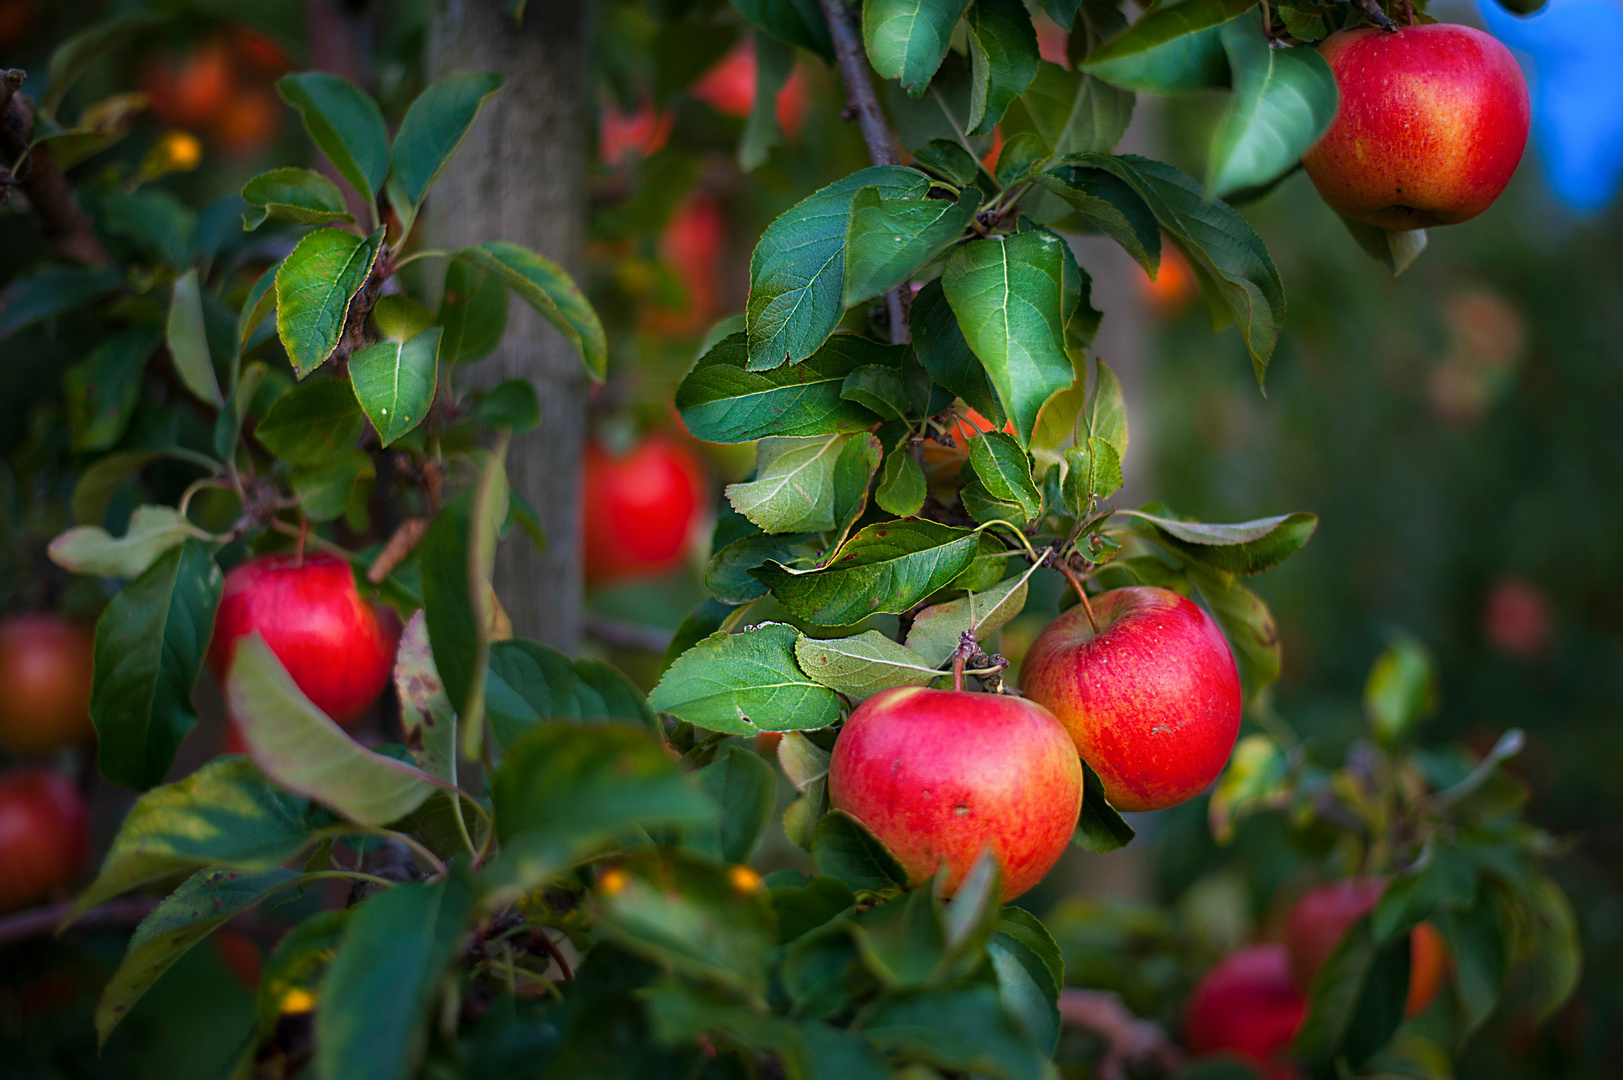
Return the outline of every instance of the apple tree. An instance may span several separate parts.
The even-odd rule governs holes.
[[[96,342],[67,374],[66,434],[83,467],[49,558],[65,572],[118,584],[96,626],[90,706],[101,776],[140,793],[67,923],[137,891],[158,894],[95,1009],[102,1041],[184,954],[241,914],[309,900],[266,959],[254,1020],[224,1073],[232,1076],[1050,1076],[1067,1025],[1104,1046],[1096,1075],[1440,1075],[1517,979],[1545,1014],[1570,992],[1577,964],[1570,909],[1538,865],[1557,845],[1522,818],[1513,733],[1481,761],[1416,745],[1435,688],[1421,648],[1406,643],[1381,658],[1365,692],[1372,733],[1344,763],[1312,761],[1267,703],[1283,660],[1274,618],[1245,580],[1290,558],[1317,528],[1311,512],[1259,506],[1254,521],[1213,523],[1119,498],[1130,435],[1121,380],[1089,347],[1102,319],[1072,237],[1108,236],[1153,276],[1170,247],[1191,266],[1217,325],[1239,333],[1260,390],[1285,320],[1285,287],[1265,246],[1235,207],[1291,174],[1337,118],[1337,76],[1313,44],[1330,33],[1428,21],[1410,8],[1191,0],[1129,17],[1101,0],[1040,5],[1066,47],[1045,60],[1032,11],[1012,0],[739,0],[641,11],[656,31],[643,40],[678,94],[694,77],[682,45],[724,27],[753,41],[756,86],[739,158],[758,166],[782,138],[772,106],[800,51],[827,64],[861,133],[869,164],[806,191],[753,244],[746,310],[711,329],[673,404],[695,439],[754,446],[754,475],[728,487],[703,578],[711,597],[687,617],[649,694],[612,666],[514,636],[490,580],[497,544],[531,543],[536,513],[508,483],[504,451],[541,413],[528,380],[469,391],[464,370],[497,347],[513,296],[542,315],[601,380],[610,336],[581,289],[552,260],[499,238],[443,251],[416,242],[434,185],[503,79],[465,71],[425,87],[389,128],[378,102],[343,77],[302,71],[276,84],[325,166],[263,171],[241,187],[241,230],[149,186],[173,164],[173,142],[124,175],[63,172],[114,131],[55,115],[73,79],[139,26],[112,20],[63,44],[37,101],[7,76],[7,136],[22,147],[11,173],[58,255],[15,278],[0,308],[0,338],[44,320],[83,321]],[[1212,829],[1221,840],[1244,816],[1283,812],[1340,878],[1373,883],[1314,932],[1329,942],[1292,987],[1295,1018],[1267,1045],[1188,1034],[1184,1048],[1069,972],[1054,934],[1016,900],[1071,846],[1108,854],[1135,839],[1122,813],[1174,806],[1213,784]],[[1229,89],[1204,179],[1118,148],[1139,93]],[[243,749],[165,782],[197,718],[191,695],[212,664]],[[1058,575],[1072,600],[1016,681],[996,636],[1024,608],[1036,575]],[[366,747],[343,728],[391,682],[400,708],[398,743]],[[764,834],[777,828],[804,851],[800,870],[752,868]],[[1364,225],[1359,235],[1397,267],[1416,238]],[[779,814],[779,774],[795,795]]]

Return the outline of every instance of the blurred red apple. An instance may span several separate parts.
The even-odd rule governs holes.
[[[89,846],[89,825],[85,805],[77,788],[64,776],[52,770],[33,768],[14,771],[0,778],[0,914],[39,904],[70,885],[81,871]]]
[[[1110,803],[1119,810],[1146,811],[1174,806],[1200,793],[1221,773],[1237,737],[1242,706],[1241,689],[1234,657],[1216,622],[1200,606],[1168,589],[1133,586],[1108,592],[1092,600],[1097,633],[1081,605],[1066,611],[1037,637],[1021,664],[1020,681],[1022,692],[1051,711],[1071,734],[1082,757],[1098,774]]]
[[[674,123],[674,116],[666,111],[657,111],[648,102],[629,112],[622,111],[613,102],[606,102],[601,109],[599,133],[599,159],[606,165],[617,166],[652,155],[664,147]]]
[[[1193,272],[1180,251],[1169,243],[1163,243],[1157,274],[1153,279],[1141,270],[1138,280],[1140,293],[1153,310],[1165,318],[1180,313],[1194,297],[1198,290]]]
[[[670,335],[699,334],[712,323],[719,307],[721,265],[726,239],[726,221],[722,209],[714,198],[701,193],[684,200],[675,210],[660,237],[660,255],[675,273],[686,294],[686,308],[679,312],[655,311],[650,319],[651,332]]]
[[[1524,659],[1536,657],[1545,651],[1552,639],[1552,619],[1550,602],[1546,592],[1522,577],[1508,576],[1497,580],[1490,589],[1483,617],[1484,628],[1491,643],[1505,653]]]
[[[89,709],[94,667],[92,630],[88,626],[53,613],[29,613],[0,620],[0,743],[24,754],[35,754],[83,742],[93,732]]]
[[[143,67],[141,84],[151,101],[154,113],[165,124],[195,128],[207,127],[217,120],[230,102],[235,91],[232,54],[223,41],[213,40],[195,46],[176,63],[153,59]]]
[[[1503,190],[1520,161],[1528,136],[1530,109],[1525,79],[1510,52],[1497,40],[1474,28],[1452,24],[1425,24],[1387,33],[1368,27],[1334,33],[1318,47],[1335,76],[1341,98],[1336,115],[1324,137],[1302,158],[1307,172],[1327,204],[1350,219],[1390,230],[1405,230],[1464,222],[1485,210]]]
[[[1286,921],[1282,939],[1288,951],[1293,979],[1301,993],[1308,993],[1316,976],[1353,923],[1374,908],[1386,886],[1386,878],[1365,877],[1335,881],[1312,888],[1296,902]],[[1446,946],[1439,931],[1427,922],[1411,930],[1411,974],[1404,1016],[1412,1018],[1424,1010],[1439,989],[1446,967]]]
[[[703,467],[686,447],[669,437],[654,434],[624,456],[617,456],[595,443],[587,448],[584,483],[584,558],[587,581],[596,584],[665,573],[680,565],[687,553],[690,536],[698,516],[703,490]]]
[[[381,623],[375,610],[360,597],[349,562],[320,552],[300,559],[291,555],[266,556],[238,565],[226,577],[208,655],[211,670],[223,687],[239,640],[258,630],[301,691],[321,710],[340,724],[355,720],[373,704],[391,675],[397,638]]]
[[[1292,982],[1290,964],[1283,944],[1261,944],[1238,950],[1210,970],[1197,986],[1186,1007],[1184,1029],[1186,1046],[1197,1056],[1227,1052],[1235,1053],[1257,1066],[1268,1080],[1295,1080],[1298,1074],[1290,1059],[1289,1046],[1306,1012],[1306,1001]]]
[[[868,699],[851,714],[835,743],[828,780],[829,803],[854,817],[886,845],[906,869],[913,884],[924,883],[945,866],[947,895],[953,893],[983,850],[990,849],[1003,870],[1002,898],[1013,899],[1038,883],[1065,850],[1077,824],[1084,782],[1076,750],[1057,721],[1041,706],[1016,696],[895,686]]]
[[[266,88],[256,87],[236,91],[210,125],[209,132],[225,151],[241,155],[249,155],[263,150],[279,131],[283,115],[283,107],[272,91]]]
[[[747,117],[753,109],[756,87],[756,61],[752,42],[745,40],[704,74],[692,87],[691,94],[725,116]],[[776,104],[776,113],[779,125],[789,137],[798,135],[804,119],[808,98],[802,75],[796,66],[778,93]]]

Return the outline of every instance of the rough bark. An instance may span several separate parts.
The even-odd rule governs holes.
[[[433,79],[473,69],[504,73],[508,85],[487,106],[429,200],[428,236],[442,249],[495,238],[521,244],[549,257],[580,278],[586,218],[586,168],[589,77],[587,50],[588,4],[582,0],[530,0],[518,26],[497,0],[442,0],[430,31],[429,60]],[[527,378],[537,388],[543,416],[539,430],[512,442],[508,467],[512,487],[536,508],[547,538],[546,551],[539,552],[517,531],[497,550],[496,587],[517,631],[573,653],[581,635],[580,474],[585,436],[588,380],[579,358],[560,335],[524,304],[514,301],[507,336],[495,354],[458,376],[487,386],[509,378]]]

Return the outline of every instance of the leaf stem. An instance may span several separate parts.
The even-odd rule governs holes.
[[[983,523],[973,531],[979,532],[994,526],[1000,525],[1011,531],[1019,540],[1033,563],[1039,563],[1043,561],[1043,557],[1038,555],[1025,533],[1012,523],[1002,519],[996,519]]]
[[[334,880],[338,879],[360,881],[392,889],[398,883],[382,877],[358,871],[344,870],[311,871],[304,875],[304,880]]]
[[[450,252],[440,249],[423,249],[406,256],[393,264],[392,268],[393,272],[397,273],[406,266],[418,260],[428,258],[451,258]]]

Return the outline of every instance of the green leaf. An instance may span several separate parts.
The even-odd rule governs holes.
[[[1003,1008],[1020,1022],[1039,1049],[1052,1054],[1062,1028],[1057,1002],[1064,983],[1063,957],[1051,934],[1035,916],[1020,908],[1006,907],[999,913],[993,937],[986,947]]]
[[[904,449],[897,449],[885,458],[883,469],[875,494],[876,501],[881,508],[900,517],[910,517],[920,513],[927,495],[927,484],[922,468],[914,457]]]
[[[1108,853],[1126,847],[1137,834],[1108,802],[1101,781],[1088,763],[1083,760],[1084,786],[1082,806],[1077,826],[1073,834],[1072,843],[1080,848],[1097,853]]]
[[[329,462],[337,454],[353,447],[364,427],[364,418],[349,381],[341,378],[324,378],[299,385],[276,401],[260,422],[255,433],[257,440],[275,456],[296,466],[316,466]]]
[[[421,423],[432,404],[437,378],[441,329],[433,327],[406,341],[387,341],[359,350],[350,359],[349,372],[356,399],[379,434],[381,445],[386,448]]]
[[[743,604],[767,594],[767,588],[749,572],[769,560],[791,565],[812,565],[816,557],[824,548],[824,543],[817,534],[755,534],[736,540],[720,549],[710,560],[705,571],[705,585],[718,599],[728,604]]]
[[[812,855],[819,873],[840,880],[857,891],[878,891],[908,887],[908,873],[882,843],[858,821],[843,811],[835,810],[823,816],[817,824],[812,843]]]
[[[1315,978],[1309,996],[1308,1014],[1293,1039],[1293,1052],[1317,1071],[1333,1071],[1334,1062],[1343,1058],[1355,1069],[1383,1047],[1402,1020],[1410,971],[1410,938],[1403,934],[1382,947],[1375,946],[1367,916],[1350,926]]]
[[[1371,915],[1372,933],[1377,944],[1384,944],[1428,918],[1440,906],[1461,908],[1470,904],[1475,893],[1479,876],[1478,869],[1464,853],[1448,844],[1431,844],[1423,851],[1420,863],[1391,879],[1382,893]]]
[[[959,188],[975,185],[984,174],[980,161],[955,139],[934,138],[924,145],[913,150],[913,165]]]
[[[85,306],[124,286],[124,274],[116,268],[95,268],[48,263],[28,274],[14,278],[0,294],[0,341],[28,326]]]
[[[1268,184],[1296,165],[1334,120],[1338,98],[1335,79],[1323,58],[1311,48],[1273,48],[1263,34],[1259,20],[1243,16],[1222,25],[1218,31],[1233,74],[1234,94],[1232,104],[1214,134],[1206,191],[1220,197],[1245,188]]]
[[[1208,822],[1214,839],[1220,846],[1232,843],[1237,823],[1258,809],[1279,805],[1286,792],[1291,770],[1288,756],[1274,739],[1261,733],[1244,736],[1234,747],[1227,767],[1213,787],[1208,806]]]
[[[1113,370],[1100,358],[1095,362],[1096,372],[1095,383],[1083,418],[1088,435],[1108,441],[1124,457],[1130,442],[1127,413],[1121,385]]]
[[[140,12],[98,20],[59,44],[50,56],[46,91],[40,99],[40,107],[48,114],[55,115],[72,85],[94,64],[109,53],[142,33],[167,21],[171,16],[167,13]]]
[[[787,944],[825,925],[851,908],[855,901],[854,894],[844,882],[832,877],[822,875],[807,880],[805,886],[772,884],[770,894],[778,919],[780,944]],[[768,878],[770,884],[776,880],[776,875]]]
[[[509,298],[508,290],[500,278],[459,260],[450,260],[447,266],[441,303],[436,320],[443,329],[440,352],[444,364],[467,363],[487,357],[498,346],[507,326]]]
[[[442,783],[417,768],[363,748],[307,699],[256,631],[238,643],[224,687],[232,714],[256,762],[276,783],[328,805],[345,817],[362,825],[385,825],[413,811]]]
[[[1080,68],[1116,86],[1135,91],[1162,94],[1228,85],[1230,69],[1216,28],[1252,8],[1256,0],[1187,0],[1180,4],[1150,10],[1125,32],[1096,48],[1081,61]]]
[[[201,289],[196,268],[185,271],[175,280],[172,301],[167,322],[166,341],[172,363],[184,386],[200,400],[217,408],[223,406],[223,399],[210,354],[204,327]]]
[[[791,48],[766,34],[754,30],[752,37],[755,59],[755,77],[754,98],[737,151],[737,162],[746,173],[754,171],[766,162],[772,149],[783,145],[783,134],[777,118],[778,97],[794,70],[795,58]]]
[[[1316,530],[1318,519],[1314,514],[1301,512],[1234,524],[1208,524],[1184,521],[1141,511],[1123,511],[1140,520],[1148,522],[1156,529],[1156,537],[1187,558],[1226,572],[1247,576],[1257,574],[1279,564],[1306,544]]]
[[[1085,224],[1116,240],[1153,278],[1158,271],[1161,246],[1160,226],[1149,207],[1131,186],[1113,174],[1094,169],[1062,167],[1036,177],[1037,184],[1067,203]]]
[[[535,641],[516,638],[492,643],[486,680],[485,705],[495,738],[501,746],[509,746],[531,728],[547,720],[560,719],[581,723],[624,722],[647,728],[655,727],[655,715],[642,692],[622,672],[604,661],[589,658],[573,661],[560,651]]]
[[[1051,154],[1060,156],[1091,152],[1109,153],[1121,139],[1131,120],[1135,102],[1134,95],[1083,72],[1068,70],[1054,63],[1042,61],[1036,75],[1009,115],[1012,121],[1022,112],[1032,131],[1041,138]]]
[[[757,998],[765,996],[771,950],[776,939],[773,909],[765,889],[750,891],[738,887],[725,867],[680,851],[663,852],[640,852],[618,867],[614,887],[601,887],[595,892],[602,928],[624,947],[693,978],[742,990]]]
[[[766,438],[758,442],[756,480],[728,485],[724,491],[733,508],[767,533],[817,532],[834,528],[833,488],[836,465],[850,435],[832,435],[807,438]]]
[[[1535,1023],[1541,1023],[1550,1018],[1571,996],[1577,988],[1582,963],[1580,934],[1574,910],[1560,886],[1548,877],[1541,875],[1534,878],[1524,894],[1532,939],[1526,982],[1531,986],[1532,1010]]]
[[[1052,1068],[1047,1057],[1001,1007],[997,989],[986,984],[956,989],[944,989],[881,1000],[865,1017],[863,1034],[884,1052],[929,1064],[950,1072],[1000,1077],[1010,1080],[1042,1080]]]
[[[273,312],[276,303],[275,282],[281,264],[277,263],[262,273],[251,287],[240,312],[237,327],[237,349],[239,357],[250,349],[268,338],[268,332],[263,338],[256,334],[268,316]]]
[[[865,967],[892,992],[921,988],[940,978],[945,972],[945,934],[941,909],[929,889],[919,889],[858,912],[853,919],[853,933]]]
[[[938,278],[927,283],[914,298],[909,320],[914,348],[921,364],[934,381],[956,395],[987,419],[993,427],[1001,427],[1005,419],[1003,408],[984,367],[970,347]]]
[[[1065,342],[1066,311],[1063,298],[1066,243],[1050,232],[1036,230],[1009,236],[990,237],[959,247],[948,262],[941,283],[966,342],[983,364],[1006,413],[1015,423],[1015,434],[1021,446],[1027,445],[1040,407],[1051,395],[1071,385],[1074,375]]]
[[[1018,0],[974,0],[966,15],[971,66],[971,94],[966,129],[969,135],[988,134],[1002,119],[1010,103],[1024,93],[1036,75],[1040,59],[1036,33],[1024,4]]]
[[[753,572],[792,613],[817,625],[835,626],[850,625],[876,613],[900,613],[947,585],[970,567],[979,551],[979,534],[918,518],[870,525],[847,541],[824,569],[801,572],[771,561]]]
[[[1265,246],[1244,219],[1222,202],[1205,201],[1193,179],[1166,164],[1131,155],[1114,156],[1088,155],[1079,160],[1087,167],[1105,170],[1131,186],[1202,277],[1202,288],[1215,294],[1232,314],[1249,350],[1260,386],[1284,320],[1285,300],[1282,282]]]
[[[99,1046],[104,1046],[111,1032],[154,983],[195,945],[233,917],[256,906],[268,896],[302,879],[303,874],[279,868],[254,873],[213,867],[196,873],[165,899],[136,928],[120,966],[104,988],[97,1003],[95,1019]]]
[[[295,167],[282,167],[257,175],[243,186],[241,199],[249,205],[243,216],[244,230],[255,230],[268,219],[284,220],[303,225],[327,225],[339,222],[353,222],[353,217],[347,210],[342,193],[332,181],[312,170]]]
[[[1461,1038],[1467,1037],[1485,1021],[1497,1005],[1504,987],[1509,961],[1507,936],[1492,886],[1482,881],[1472,904],[1461,909],[1439,909],[1431,919],[1448,943],[1453,970],[1453,983],[1461,1014]],[[1407,946],[1408,935],[1400,935],[1395,941]]]
[[[847,442],[836,463],[833,484],[833,512],[836,543],[840,542],[867,509],[870,484],[880,464],[882,449],[879,439],[872,434],[863,433]]]
[[[777,778],[771,767],[760,756],[737,744],[724,746],[710,764],[697,771],[698,783],[712,796],[719,810],[714,830],[705,830],[701,835],[717,834],[700,849],[726,862],[741,864],[747,862],[758,845],[771,817],[777,798]]]
[[[125,535],[116,539],[99,526],[80,526],[66,531],[52,541],[48,549],[50,560],[73,573],[124,579],[136,578],[166,552],[185,541],[192,533],[176,510],[166,506],[141,505],[132,512]]]
[[[869,62],[883,78],[898,79],[913,98],[921,97],[949,49],[956,24],[968,6],[968,0],[867,0],[862,9],[863,38]]]
[[[730,0],[734,9],[750,24],[786,45],[804,48],[831,62],[834,58],[834,50],[827,26],[817,0]]]
[[[925,173],[888,164],[860,170],[808,196],[778,217],[763,233],[752,254],[747,312],[749,371],[762,371],[805,360],[818,351],[836,328],[843,311],[846,244],[854,194],[865,187],[875,187],[881,199],[921,199],[931,184]]]
[[[1186,567],[1187,578],[1199,591],[1228,640],[1235,657],[1248,701],[1260,690],[1278,680],[1282,661],[1282,650],[1276,623],[1265,603],[1254,593],[1240,584],[1235,574],[1192,563]]]
[[[476,414],[481,424],[491,428],[508,430],[517,433],[525,433],[537,428],[541,421],[539,398],[533,384],[523,378],[504,381],[491,389],[479,403]]]
[[[332,521],[343,515],[353,503],[358,486],[375,478],[375,466],[370,455],[357,449],[345,449],[321,465],[296,467],[290,474],[289,482],[303,512],[310,520],[318,522]]]
[[[96,624],[95,668],[90,707],[98,738],[98,765],[105,778],[142,791],[161,782],[172,764],[180,743],[197,722],[191,699],[209,641],[224,577],[206,548],[194,539],[170,549],[113,599]]]
[[[382,228],[365,238],[339,228],[322,228],[305,235],[277,269],[275,281],[277,330],[296,375],[301,379],[326,362],[335,353],[343,334],[352,300],[370,277],[383,244]]]
[[[926,686],[943,673],[925,657],[874,629],[857,636],[837,639],[814,639],[801,635],[794,648],[799,667],[815,680],[854,701],[861,701],[885,689],[896,686]]]
[[[438,994],[441,979],[462,950],[474,915],[474,898],[465,881],[455,876],[425,883],[405,884],[377,893],[355,909],[326,974],[315,1016],[316,1075],[359,1080],[401,1080],[415,1074],[428,1038],[430,1010]]]
[[[885,362],[887,347],[852,335],[835,334],[805,362],[764,372],[749,370],[746,334],[730,334],[706,352],[676,390],[675,403],[690,434],[707,441],[728,443],[745,442],[768,436],[799,437],[867,431],[882,418],[858,402],[841,397],[846,378],[861,367]]]
[[[107,450],[123,438],[139,398],[144,370],[161,339],[157,327],[145,326],[131,329],[104,339],[82,360],[68,368],[63,375],[64,404],[74,450],[78,452]]]
[[[401,635],[394,664],[393,680],[401,708],[401,728],[405,743],[417,764],[424,772],[442,781],[454,784],[456,773],[456,714],[446,694],[432,655],[424,614],[420,609],[408,621]]]
[[[316,1000],[331,959],[335,954],[356,908],[340,908],[318,912],[293,925],[265,960],[259,987],[256,1030],[261,1041],[272,1036],[283,1015],[283,1004],[291,993],[302,991]]]
[[[1013,516],[998,515],[1021,529],[1040,514],[1042,504],[1041,493],[1032,479],[1029,459],[1013,437],[1001,432],[992,431],[970,440],[969,463],[975,474],[975,481],[964,489],[962,497],[973,515],[971,486],[977,486],[991,499],[1013,511]],[[983,523],[993,519],[976,516]]]
[[[937,198],[881,198],[877,188],[864,187],[853,196],[846,246],[843,303],[848,308],[895,288],[958,242],[981,202],[981,192],[972,186],[962,190],[955,201]]]
[[[907,637],[907,647],[935,666],[945,664],[957,647],[965,631],[973,633],[978,642],[988,643],[993,635],[1022,611],[1027,599],[1029,574],[1002,581],[983,591],[968,593],[962,598],[925,608],[916,615]]]
[[[1350,235],[1365,252],[1388,268],[1394,277],[1401,275],[1427,248],[1428,236],[1426,229],[1392,231],[1354,221],[1338,214]]]
[[[1085,515],[1093,499],[1107,497],[1122,485],[1121,463],[1119,453],[1109,441],[1089,436],[1083,445],[1066,450],[1063,457],[1062,493],[1068,510],[1078,518]]]
[[[476,457],[480,467],[473,488],[451,500],[429,528],[421,550],[424,609],[434,653],[449,697],[457,709],[463,737],[462,752],[471,759],[481,758],[484,732],[484,700],[491,634],[497,615],[492,581],[498,533],[508,517],[512,499],[504,464],[508,442],[506,435],[498,437],[495,448]]]
[[[1377,743],[1389,747],[1400,744],[1411,735],[1420,722],[1436,710],[1438,702],[1431,657],[1424,645],[1410,635],[1401,635],[1377,658],[1366,681],[1363,697],[1364,709]]]
[[[558,329],[581,356],[589,375],[596,381],[602,381],[607,371],[607,347],[605,331],[594,309],[571,277],[559,266],[538,254],[517,245],[501,241],[490,241],[453,252],[453,258],[464,261],[497,277]]]
[[[649,697],[651,706],[700,727],[731,734],[752,735],[759,731],[785,731],[824,728],[839,719],[839,703],[835,694],[803,673],[795,661],[794,648],[799,635],[793,627],[769,622],[734,635],[718,632],[703,640],[671,664]]]
[[[214,449],[223,462],[234,462],[241,435],[241,429],[258,394],[261,385],[269,370],[268,364],[263,361],[252,361],[241,369],[237,381],[216,421],[214,429]]]
[[[390,167],[387,131],[378,103],[352,83],[338,75],[322,72],[304,72],[283,76],[276,85],[282,100],[299,112],[305,128],[313,142],[368,205],[374,204]]]
[[[409,106],[396,134],[390,154],[395,179],[408,204],[397,209],[414,217],[427,192],[460,145],[485,102],[505,85],[505,77],[491,72],[467,72],[444,79],[429,86]]]

